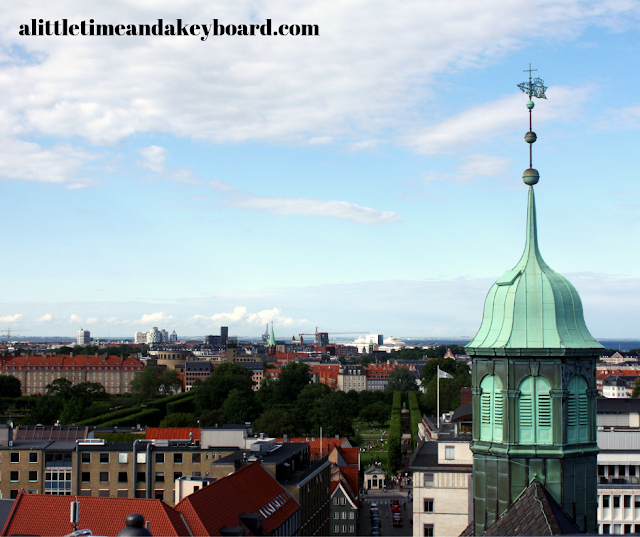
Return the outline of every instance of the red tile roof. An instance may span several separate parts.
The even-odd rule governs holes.
[[[146,439],[159,439],[182,440],[190,438],[190,433],[193,433],[193,440],[201,440],[201,431],[199,428],[187,427],[147,427],[146,432]]]
[[[185,536],[189,534],[187,529],[177,512],[160,500],[148,499],[64,496],[31,494],[26,494],[21,490],[16,499],[3,529],[0,533],[1,536],[20,535],[32,535],[36,536],[63,535],[74,531],[69,521],[70,505],[72,501],[80,501],[79,529],[91,529],[93,534],[107,537],[116,536],[125,526],[126,515],[139,512],[150,524],[150,531],[156,536]]]
[[[0,369],[7,369],[11,367],[22,367],[26,366],[35,367],[63,367],[67,368],[71,366],[95,366],[114,367],[119,368],[125,366],[134,366],[139,369],[143,368],[144,364],[138,359],[129,357],[94,355],[78,355],[59,355],[49,356],[35,355],[11,357],[0,365]]]
[[[256,461],[186,497],[174,508],[184,516],[194,536],[220,535],[220,530],[225,527],[237,526],[241,524],[240,515],[254,513],[262,515],[264,534],[269,535],[299,509],[300,505],[275,479],[260,463]],[[247,530],[249,535],[253,534]]]
[[[297,443],[308,443],[310,446],[310,455],[312,459],[316,459],[320,457],[321,450],[320,437],[295,437],[288,439],[288,442]],[[330,438],[322,437],[322,456],[326,455],[332,451],[334,447],[341,446],[346,439],[344,438],[335,439],[335,437],[328,437]],[[284,442],[284,438],[276,438],[276,443],[280,443]]]

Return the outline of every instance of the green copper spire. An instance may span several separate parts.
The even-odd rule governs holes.
[[[535,202],[533,187],[539,180],[539,172],[532,168],[531,145],[538,139],[531,129],[531,111],[534,103],[530,100],[527,104],[530,116],[530,130],[524,137],[530,147],[530,168],[524,171],[523,180],[529,187],[526,238],[524,253],[516,266],[503,274],[491,288],[486,299],[482,324],[474,339],[466,348],[473,354],[528,354],[527,349],[545,349],[545,354],[561,355],[575,353],[566,349],[598,349],[602,347],[590,334],[585,324],[581,300],[576,290],[568,280],[551,269],[542,258],[538,247]],[[544,93],[546,89],[541,79],[531,80],[531,66],[528,84],[524,83],[518,86],[530,97],[546,98]]]
[[[273,326],[272,324],[271,331],[268,346],[273,347],[277,346],[276,345],[276,342],[274,334]]]

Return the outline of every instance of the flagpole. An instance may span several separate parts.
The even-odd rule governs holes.
[[[439,395],[439,387],[440,375],[439,364],[437,367],[437,427],[439,431],[440,425],[440,413],[439,408],[440,410]]]

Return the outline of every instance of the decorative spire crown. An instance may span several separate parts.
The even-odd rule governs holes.
[[[543,349],[545,355],[596,355],[602,347],[590,334],[585,324],[581,300],[576,290],[568,280],[551,269],[542,258],[538,247],[535,202],[533,186],[539,182],[539,173],[532,165],[532,144],[538,139],[531,127],[531,110],[535,107],[531,97],[546,99],[544,82],[538,78],[532,80],[531,72],[535,71],[529,65],[529,81],[517,86],[530,97],[527,106],[530,117],[530,129],[524,137],[530,148],[530,165],[523,175],[523,181],[529,186],[525,250],[514,268],[505,272],[492,287],[487,295],[481,327],[473,340],[466,347],[471,355],[527,355],[538,356]]]

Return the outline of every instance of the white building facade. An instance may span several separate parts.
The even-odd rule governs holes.
[[[90,332],[89,330],[80,329],[77,333],[77,345],[80,346],[84,346],[89,345],[91,341]]]
[[[461,534],[471,522],[470,518],[472,511],[472,488],[471,484],[473,460],[468,441],[460,441],[444,435],[439,440],[424,442],[417,452],[410,465],[412,470],[413,482],[413,536],[418,537],[442,537]]]

